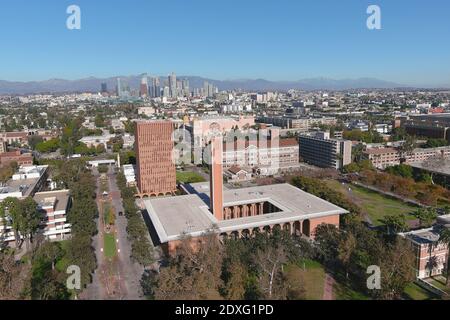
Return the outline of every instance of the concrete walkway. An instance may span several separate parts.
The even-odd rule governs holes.
[[[109,191],[109,200],[112,204],[116,217],[114,229],[116,238],[117,255],[112,262],[108,262],[105,258],[102,250],[103,246],[103,224],[102,205],[101,201],[103,197],[100,191],[100,176],[97,170],[93,169],[93,174],[97,181],[97,202],[100,217],[97,220],[98,235],[94,236],[92,244],[95,249],[98,266],[93,276],[93,280],[80,296],[80,299],[93,300],[119,299],[122,300],[136,300],[143,299],[142,290],[140,284],[140,280],[144,270],[142,266],[131,261],[131,245],[126,232],[127,222],[125,215],[119,217],[119,212],[124,213],[121,196],[116,181],[116,175],[111,167],[107,175]]]
[[[131,261],[131,243],[128,238],[128,235],[126,230],[127,226],[127,218],[126,218],[122,202],[121,194],[116,181],[116,175],[112,170],[108,174],[109,186],[110,194],[116,215],[115,227],[117,240],[118,240],[117,247],[120,251],[118,252],[119,262],[119,269],[120,279],[125,287],[126,289],[126,293],[122,298],[126,300],[134,300],[143,299],[143,296],[140,282],[144,269],[141,265],[135,262]],[[123,216],[119,216],[119,212],[123,212]]]
[[[331,274],[326,273],[324,283],[324,287],[323,300],[334,300],[334,295],[333,290],[335,282],[334,278],[330,275]]]

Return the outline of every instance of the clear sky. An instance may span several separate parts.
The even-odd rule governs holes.
[[[312,77],[350,78],[373,77],[410,85],[450,85],[450,1],[446,0],[210,0],[38,0],[1,0],[0,5],[0,79],[22,81],[55,78],[75,79],[91,76],[104,77],[145,73],[163,75],[174,71],[180,75],[196,75],[218,79],[261,78],[272,80],[294,80]],[[382,15],[382,30],[368,30],[366,26],[367,15],[366,10],[369,4],[379,4]],[[66,29],[67,6],[75,4],[81,7],[81,30]]]

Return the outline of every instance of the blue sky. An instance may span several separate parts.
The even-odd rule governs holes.
[[[219,79],[262,78],[273,80],[294,80],[311,77],[351,78],[374,77],[410,85],[450,85],[450,2],[446,0],[258,0],[163,0],[70,0],[2,0],[0,4],[0,79],[22,81],[55,78],[75,79],[91,76],[104,77],[145,73],[163,75],[174,71],[180,75],[196,75]],[[366,28],[366,9],[369,4],[378,4],[382,11],[382,30],[371,31]],[[67,30],[66,25],[66,9],[71,3],[81,7],[81,30]]]

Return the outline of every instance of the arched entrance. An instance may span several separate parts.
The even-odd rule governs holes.
[[[294,228],[294,235],[297,236],[301,236],[301,222],[299,221],[295,221],[293,226]]]
[[[310,221],[311,220],[307,219],[303,221],[302,226],[302,233],[308,237],[310,237]]]
[[[252,231],[252,235],[255,236],[259,234],[260,234],[260,229],[258,228],[253,228]]]
[[[272,229],[273,229],[274,232],[280,232],[282,230],[280,225],[279,224],[275,224]]]

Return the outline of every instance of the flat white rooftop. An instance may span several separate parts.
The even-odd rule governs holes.
[[[271,224],[280,224],[300,220],[347,213],[346,210],[288,184],[281,184],[228,190],[224,188],[224,207],[229,206],[263,202],[267,201],[278,207],[281,211],[274,213],[228,220],[218,221],[209,210],[209,187],[207,183],[200,183],[192,186],[190,190],[193,194],[181,196],[148,199],[144,200],[145,207],[158,235],[161,243],[180,239],[184,235],[189,235],[195,237],[203,234],[214,227],[220,232],[228,232],[265,226]]]
[[[425,228],[427,229],[422,229],[408,232],[404,233],[400,233],[401,236],[408,238],[413,242],[420,245],[421,244],[426,244],[435,243],[440,240],[438,239],[440,238],[439,233],[435,228]]]

